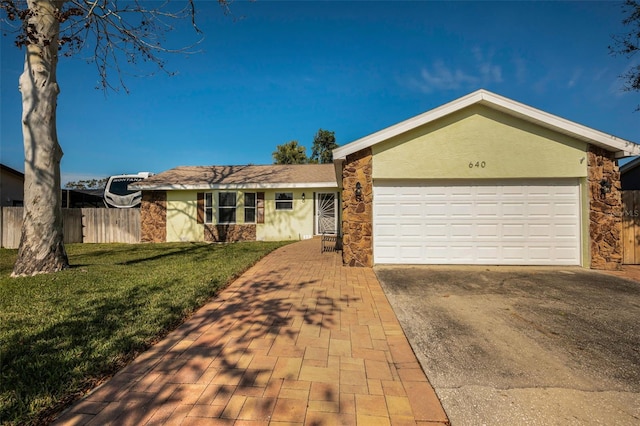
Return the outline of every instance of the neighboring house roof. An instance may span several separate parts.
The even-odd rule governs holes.
[[[21,172],[5,165],[4,164],[0,164],[0,169],[9,173],[11,173],[19,177],[20,178],[24,179],[24,173]]]
[[[627,156],[640,155],[640,145],[599,131],[548,113],[495,94],[483,89],[481,89],[470,94],[439,107],[357,140],[334,150],[333,155],[334,160],[338,161],[345,160],[346,156],[354,153],[431,122],[475,104],[483,105],[493,109],[535,124],[589,143],[615,153],[618,158]]]
[[[69,191],[90,196],[98,197],[102,198],[104,195],[104,188],[92,189],[76,189],[70,188],[72,189],[68,189]]]
[[[628,162],[621,166],[620,166],[619,170],[621,174],[624,174],[637,167],[640,166],[640,157],[636,157],[636,158]]]
[[[337,183],[333,164],[306,164],[304,165],[249,165],[227,166],[187,166],[177,167],[153,176],[129,186],[130,189],[151,190],[215,189],[272,188],[288,188],[337,187]]]

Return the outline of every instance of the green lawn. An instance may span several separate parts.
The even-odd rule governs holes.
[[[76,244],[67,246],[71,268],[60,273],[13,279],[9,277],[17,250],[0,249],[0,424],[30,424],[43,423],[70,401],[123,366],[152,343],[165,334],[232,280],[266,254],[285,243],[251,243],[221,245],[181,243],[126,245],[122,244]]]

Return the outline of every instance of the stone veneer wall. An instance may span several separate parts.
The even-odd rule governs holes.
[[[369,267],[373,265],[372,214],[373,189],[372,168],[372,150],[368,148],[348,156],[343,164],[342,173],[343,188],[342,193],[342,202],[343,262],[350,266],[362,266]],[[355,190],[357,181],[362,185],[362,196],[360,200],[356,199]]]
[[[620,180],[620,173],[615,159],[612,153],[597,147],[590,146],[588,153],[588,180],[589,202],[589,228],[590,240],[591,268],[595,269],[610,270],[620,269],[622,260],[622,206]],[[611,193],[602,195],[600,182],[604,179],[611,183]]]
[[[205,224],[204,227],[205,241],[210,242],[227,242],[250,241],[256,241],[256,225],[252,224],[240,225],[242,224],[215,225]]]
[[[166,215],[167,197],[165,191],[143,191],[140,215],[141,225],[141,242],[166,242]]]

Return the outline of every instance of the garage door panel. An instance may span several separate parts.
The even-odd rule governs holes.
[[[461,217],[469,218],[473,216],[474,209],[474,205],[470,202],[453,202],[447,206],[449,214],[452,218],[463,218]]]
[[[479,223],[475,228],[476,235],[480,238],[488,238],[492,237],[497,239],[500,233],[499,230],[500,228],[498,224]]]
[[[479,246],[477,252],[477,263],[496,263],[499,258],[499,252],[498,248],[494,246],[492,247],[485,247]]]
[[[447,218],[449,210],[447,204],[443,202],[439,203],[428,202],[428,203],[423,204],[423,210],[428,211],[431,218],[439,218],[443,219]]]
[[[495,202],[477,202],[475,211],[476,217],[493,217],[496,215],[496,211],[500,208],[499,204]]]
[[[506,245],[502,247],[502,256],[505,261],[518,261],[522,259],[527,257],[526,247],[522,245]]]
[[[420,224],[400,224],[399,227],[399,233],[403,240],[421,239],[422,235],[422,230]]]
[[[576,217],[575,206],[570,203],[557,203],[554,207],[554,213],[556,217],[565,217],[571,219],[575,219]]]
[[[473,263],[475,254],[475,247],[470,244],[461,245],[454,243],[449,246],[450,257],[448,258],[466,263]]]
[[[381,241],[383,241],[385,237],[389,238],[394,239],[397,234],[396,227],[395,225],[391,225],[379,224],[380,225],[376,225],[375,232],[377,238]]]
[[[474,234],[474,226],[470,224],[452,224],[450,228],[450,236],[453,238],[460,237],[464,239],[468,239],[468,237]]]
[[[577,180],[549,180],[533,185],[523,182],[506,181],[487,184],[467,184],[407,186],[386,184],[374,186],[374,263],[489,264],[552,264],[573,265],[580,264],[579,189]]]
[[[523,239],[526,233],[526,228],[524,224],[512,224],[506,223],[501,225],[501,229],[502,233],[501,234],[502,237],[508,239],[514,239],[512,238]]]
[[[575,227],[571,224],[558,224],[553,227],[554,235],[555,238],[561,238],[576,239],[578,236]]]

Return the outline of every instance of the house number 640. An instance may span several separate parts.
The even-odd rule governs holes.
[[[473,168],[485,168],[486,166],[486,162],[484,161],[478,161],[474,162],[469,162],[469,165],[468,165],[470,169]]]

